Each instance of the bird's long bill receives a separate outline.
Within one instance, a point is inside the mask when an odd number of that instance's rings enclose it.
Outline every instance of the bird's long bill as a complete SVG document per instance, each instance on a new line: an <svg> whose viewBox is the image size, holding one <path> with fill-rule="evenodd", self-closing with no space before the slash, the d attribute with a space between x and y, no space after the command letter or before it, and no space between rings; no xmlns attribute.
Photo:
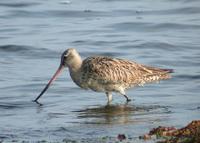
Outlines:
<svg viewBox="0 0 200 143"><path fill-rule="evenodd" d="M37 102L38 99L42 96L52 83L55 79L56 81L56 79L58 76L62 71L64 67L65 66L60 65L56 72L53 76L45 87L34 101Z"/></svg>

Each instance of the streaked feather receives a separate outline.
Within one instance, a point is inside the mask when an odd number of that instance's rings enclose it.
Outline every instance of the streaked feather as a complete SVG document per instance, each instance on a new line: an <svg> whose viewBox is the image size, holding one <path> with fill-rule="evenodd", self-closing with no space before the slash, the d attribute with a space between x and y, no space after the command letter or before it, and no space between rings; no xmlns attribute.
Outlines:
<svg viewBox="0 0 200 143"><path fill-rule="evenodd" d="M131 86L142 85L145 83L147 83L160 80L162 79L166 79L170 78L169 71L164 69L161 69L143 65L138 63L126 60L108 57L105 57L97 56L95 57L90 57L85 59L82 64L81 71L82 75L81 78L82 82L89 83L89 85L94 83L94 81L98 82L98 84L103 84L107 86L112 84L113 85L117 84L117 85L121 84L125 89L131 87Z"/></svg>

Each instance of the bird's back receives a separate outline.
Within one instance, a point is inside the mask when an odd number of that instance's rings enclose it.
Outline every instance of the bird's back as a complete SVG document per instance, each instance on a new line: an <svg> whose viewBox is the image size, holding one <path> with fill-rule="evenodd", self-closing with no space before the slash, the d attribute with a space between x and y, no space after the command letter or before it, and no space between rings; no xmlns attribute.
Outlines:
<svg viewBox="0 0 200 143"><path fill-rule="evenodd" d="M131 87L131 86L142 85L145 83L161 80L170 78L170 70L165 69L161 69L143 65L135 62L126 60L108 57L98 56L94 56L96 57L90 57L85 59L82 64L81 71L81 81L85 83L87 85L86 86L94 84L109 86L110 85L114 85L123 86L124 89ZM101 87L104 88L106 87Z"/></svg>

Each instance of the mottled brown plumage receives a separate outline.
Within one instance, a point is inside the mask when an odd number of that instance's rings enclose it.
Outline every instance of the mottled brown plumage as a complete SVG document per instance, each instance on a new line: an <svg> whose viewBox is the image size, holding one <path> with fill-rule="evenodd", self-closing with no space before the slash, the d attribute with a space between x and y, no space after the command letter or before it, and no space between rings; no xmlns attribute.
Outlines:
<svg viewBox="0 0 200 143"><path fill-rule="evenodd" d="M65 51L62 55L61 59L61 63L59 69L49 83L41 93L35 101L37 101L40 97L47 89L51 82L55 79L59 72L63 67L68 67L69 69L72 80L80 87L86 89L90 89L99 92L105 92L108 98L109 103L112 99L112 92L117 92L121 93L125 98L126 96L127 101L131 101L125 93L125 90L131 87L138 86L142 86L143 84L170 78L170 74L172 70L165 69L161 69L153 67L147 66L131 61L115 58L100 56L89 57L82 61L80 56L75 49L72 48Z"/></svg>
<svg viewBox="0 0 200 143"><path fill-rule="evenodd" d="M108 57L103 57L97 56L95 57L90 57L84 60L81 69L82 75L80 78L85 81L83 82L87 82L90 80L96 80L99 82L97 83L106 84L119 84L124 86L124 88L128 88L132 86L141 85L145 83L159 80L163 79L167 79L170 78L169 71L161 69L145 66L134 62L121 59L112 58Z"/></svg>

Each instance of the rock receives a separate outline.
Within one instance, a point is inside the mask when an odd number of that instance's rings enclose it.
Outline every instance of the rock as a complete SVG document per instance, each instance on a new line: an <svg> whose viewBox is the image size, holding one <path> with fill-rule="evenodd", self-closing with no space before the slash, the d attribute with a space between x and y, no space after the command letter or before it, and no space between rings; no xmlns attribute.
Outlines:
<svg viewBox="0 0 200 143"><path fill-rule="evenodd" d="M121 141L126 139L126 136L123 134L119 134L117 138L119 138L117 139Z"/></svg>

